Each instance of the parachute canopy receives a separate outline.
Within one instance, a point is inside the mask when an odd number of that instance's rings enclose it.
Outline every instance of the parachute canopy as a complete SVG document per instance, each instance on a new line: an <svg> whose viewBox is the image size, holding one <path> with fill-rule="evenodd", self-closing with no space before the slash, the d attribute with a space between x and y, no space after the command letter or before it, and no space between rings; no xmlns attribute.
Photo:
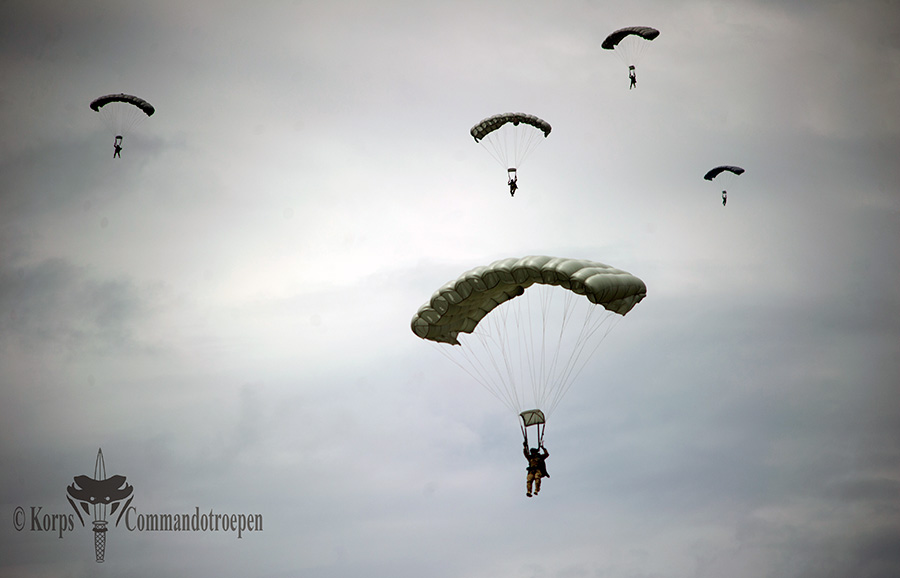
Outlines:
<svg viewBox="0 0 900 578"><path fill-rule="evenodd" d="M719 175L724 172L728 172L732 173L736 175L740 175L746 171L742 168L737 166L726 165L722 165L709 170L704 176L705 180L711 181Z"/></svg>
<svg viewBox="0 0 900 578"><path fill-rule="evenodd" d="M613 32L603 41L601 45L603 49L612 50L624 39L630 36L634 36L649 41L651 41L660 35L658 30L651 27L641 26L633 26L620 29Z"/></svg>
<svg viewBox="0 0 900 578"><path fill-rule="evenodd" d="M500 259L487 266L477 267L462 274L458 279L448 282L434 293L429 302L422 306L412 320L412 330L423 339L459 345L457 337L460 333L472 333L480 321L498 305L522 295L526 289L536 283L558 286L585 297L591 302L623 316L646 296L646 287L640 279L628 273L600 263L583 260L542 256Z"/></svg>
<svg viewBox="0 0 900 578"><path fill-rule="evenodd" d="M542 424L554 409L614 324L612 320L621 318L646 296L646 286L640 279L626 272L601 263L584 260L542 256L503 259L470 270L439 288L412 318L411 329L420 338L433 342L438 350L468 373L471 377L521 418L523 427Z"/></svg>
<svg viewBox="0 0 900 578"><path fill-rule="evenodd" d="M521 113L504 113L491 116L484 119L470 129L470 133L476 142L480 142L483 137L509 123L517 126L521 123L532 126L542 132L544 137L547 137L551 131L551 126L545 121L533 115Z"/></svg>
<svg viewBox="0 0 900 578"><path fill-rule="evenodd" d="M99 97L90 103L90 108L95 111L99 112L101 108L111 103L123 103L136 107L149 117L155 113L155 108L148 102L138 97L122 93L118 93Z"/></svg>

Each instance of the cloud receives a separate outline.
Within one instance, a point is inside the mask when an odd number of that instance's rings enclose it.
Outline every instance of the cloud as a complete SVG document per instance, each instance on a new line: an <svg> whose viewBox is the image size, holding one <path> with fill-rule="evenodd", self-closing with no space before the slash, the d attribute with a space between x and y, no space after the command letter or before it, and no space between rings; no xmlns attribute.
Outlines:
<svg viewBox="0 0 900 578"><path fill-rule="evenodd" d="M141 290L127 280L100 280L93 278L86 269L77 267L59 259L50 259L37 264L3 269L0 279L0 305L4 313L0 325L0 331L6 348L45 351L59 351L71 357L87 354L119 355L123 353L151 352L156 348L137 335L136 327L150 308L152 293Z"/></svg>

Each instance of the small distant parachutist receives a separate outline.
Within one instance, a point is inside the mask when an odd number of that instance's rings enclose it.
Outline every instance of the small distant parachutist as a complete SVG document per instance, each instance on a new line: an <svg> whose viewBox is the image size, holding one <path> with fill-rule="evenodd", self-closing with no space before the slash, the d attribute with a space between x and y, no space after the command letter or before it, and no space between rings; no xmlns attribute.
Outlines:
<svg viewBox="0 0 900 578"><path fill-rule="evenodd" d="M657 29L646 26L633 26L620 29L613 32L602 42L601 47L606 50L612 50L628 67L630 84L629 89L636 88L636 81L635 66L642 55L646 42L651 41L658 37L660 33Z"/></svg>
<svg viewBox="0 0 900 578"><path fill-rule="evenodd" d="M545 121L533 115L522 113L502 113L485 118L470 129L470 135L489 152L497 162L508 168L508 185L512 197L518 189L516 171L522 161L551 131L551 126Z"/></svg>
<svg viewBox="0 0 900 578"><path fill-rule="evenodd" d="M131 95L121 93L102 96L93 100L90 104L90 108L97 113L100 119L109 127L111 132L115 137L113 158L121 158L123 135L128 134L130 130L144 119L152 116L155 112L155 108L144 99Z"/></svg>
<svg viewBox="0 0 900 578"><path fill-rule="evenodd" d="M507 184L510 188L510 193L513 198L518 187L517 182L517 177L515 169L509 169L509 179Z"/></svg>
<svg viewBox="0 0 900 578"><path fill-rule="evenodd" d="M704 176L704 180L712 181L723 174L728 175L725 177L721 177L720 176L720 184L730 187L731 179L744 173L745 171L742 167L731 165L720 165L708 171ZM721 196L723 206L725 206L727 201L727 190L723 188Z"/></svg>

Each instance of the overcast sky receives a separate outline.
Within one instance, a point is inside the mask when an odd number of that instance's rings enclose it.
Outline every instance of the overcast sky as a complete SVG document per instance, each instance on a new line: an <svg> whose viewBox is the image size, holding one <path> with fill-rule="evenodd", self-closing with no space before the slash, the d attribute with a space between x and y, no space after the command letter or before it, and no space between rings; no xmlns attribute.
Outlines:
<svg viewBox="0 0 900 578"><path fill-rule="evenodd" d="M270 576L422 578L581 577L895 578L900 572L900 7L892 1L511 1L155 2L14 0L0 3L0 209L0 577ZM571 257L608 263L644 279L649 293L614 329L547 423L548 478L539 497L528 499L517 417L409 329L410 318L437 288L471 267L525 254ZM110 525L105 563L95 563L91 524L58 534L32 529L31 512L74 514L65 494L75 475L90 475L101 446L108 474L126 475L138 513L261 513L265 529L247 534L138 532ZM554 128L519 171L519 192L511 199L504 170L467 132L481 118L508 111L536 114ZM87 105L98 96L124 91L152 102L157 112L126 135L121 159L112 159L113 134ZM610 31L636 24L660 29L639 64L637 89L629 90L626 65L599 45ZM721 163L743 166L723 207L720 186L701 177ZM17 507L28 517L23 531L15 527Z"/></svg>

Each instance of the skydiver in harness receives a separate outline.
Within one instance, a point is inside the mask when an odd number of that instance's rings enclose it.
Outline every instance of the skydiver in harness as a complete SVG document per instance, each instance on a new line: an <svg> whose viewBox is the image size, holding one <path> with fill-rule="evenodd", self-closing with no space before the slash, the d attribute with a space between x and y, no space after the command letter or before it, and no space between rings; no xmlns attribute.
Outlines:
<svg viewBox="0 0 900 578"><path fill-rule="evenodd" d="M722 192L722 203L724 207L726 205L727 197L727 193L724 189Z"/></svg>
<svg viewBox="0 0 900 578"><path fill-rule="evenodd" d="M116 135L114 142L114 153L113 158L121 158L120 155L122 148L121 144L123 139L122 135Z"/></svg>
<svg viewBox="0 0 900 578"><path fill-rule="evenodd" d="M526 479L526 497L532 497L532 487L534 487L534 495L536 496L540 491L542 479L550 476L547 472L545 460L549 457L549 453L543 445L540 446L540 451L536 448L528 449L528 443L526 440L523 444L523 453L528 463Z"/></svg>
<svg viewBox="0 0 900 578"><path fill-rule="evenodd" d="M517 189L517 177L515 168L508 169L509 179L507 184L510 188L510 193L513 198Z"/></svg>
<svg viewBox="0 0 900 578"><path fill-rule="evenodd" d="M523 434L523 453L528 463L526 479L526 497L532 497L532 487L534 487L534 496L539 493L542 479L549 476L546 467L545 460L550 456L543 444L543 434L546 423L545 417L542 411L535 409L525 411L520 414L521 422L520 427ZM541 451L537 448L529 448L527 429L533 425L536 429L538 445Z"/></svg>
<svg viewBox="0 0 900 578"><path fill-rule="evenodd" d="M636 87L636 79L635 66L630 64L629 68L630 90Z"/></svg>

